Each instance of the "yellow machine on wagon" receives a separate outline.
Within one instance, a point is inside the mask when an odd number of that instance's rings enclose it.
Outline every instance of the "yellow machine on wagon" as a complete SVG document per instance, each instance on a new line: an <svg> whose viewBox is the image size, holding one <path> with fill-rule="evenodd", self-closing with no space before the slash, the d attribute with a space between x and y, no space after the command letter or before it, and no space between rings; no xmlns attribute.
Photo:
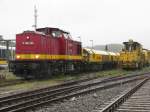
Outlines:
<svg viewBox="0 0 150 112"><path fill-rule="evenodd" d="M142 46L140 43L136 42L132 41L134 40L130 40L127 42L123 42L124 46L124 49L120 52L120 56L119 60L121 67L121 68L128 69L139 69L143 67L144 63L144 59L145 59Z"/></svg>
<svg viewBox="0 0 150 112"><path fill-rule="evenodd" d="M95 71L95 70L99 70L110 69L116 67L117 65L118 59L117 61L118 57L118 54L116 53L105 51L96 50L87 48L83 48L82 54L83 56L83 60L88 64L85 64L86 69L91 70L91 69Z"/></svg>

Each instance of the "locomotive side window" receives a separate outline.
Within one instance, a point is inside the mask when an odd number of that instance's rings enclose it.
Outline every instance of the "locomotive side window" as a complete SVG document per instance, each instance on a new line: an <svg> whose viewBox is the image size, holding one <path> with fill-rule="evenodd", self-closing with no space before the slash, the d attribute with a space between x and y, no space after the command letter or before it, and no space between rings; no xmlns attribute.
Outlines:
<svg viewBox="0 0 150 112"><path fill-rule="evenodd" d="M66 39L68 38L68 34L67 33L63 33L63 34Z"/></svg>

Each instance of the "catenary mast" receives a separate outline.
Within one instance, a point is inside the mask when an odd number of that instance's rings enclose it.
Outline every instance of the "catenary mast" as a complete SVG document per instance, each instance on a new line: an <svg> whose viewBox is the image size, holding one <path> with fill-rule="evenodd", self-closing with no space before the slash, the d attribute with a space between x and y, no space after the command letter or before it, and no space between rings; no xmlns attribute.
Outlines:
<svg viewBox="0 0 150 112"><path fill-rule="evenodd" d="M37 10L35 5L34 7L34 25L33 26L36 32L37 24Z"/></svg>

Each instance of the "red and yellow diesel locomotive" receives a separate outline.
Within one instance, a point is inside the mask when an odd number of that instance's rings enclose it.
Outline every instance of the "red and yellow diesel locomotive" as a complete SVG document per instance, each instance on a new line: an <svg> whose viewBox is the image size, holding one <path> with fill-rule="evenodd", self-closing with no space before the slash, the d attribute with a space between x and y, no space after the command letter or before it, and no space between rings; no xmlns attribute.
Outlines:
<svg viewBox="0 0 150 112"><path fill-rule="evenodd" d="M15 74L24 75L26 75L22 77L29 77L33 76L36 77L40 77L40 75L46 75L48 76L54 73L63 72L68 72L77 69L79 69L79 65L82 59L81 52L82 51L81 46L81 42L79 42L72 40L70 35L68 32L55 28L45 27L47 28L40 28L35 31L25 31L22 33L16 35L16 57L15 61L10 61L9 66L10 71L14 72Z"/></svg>

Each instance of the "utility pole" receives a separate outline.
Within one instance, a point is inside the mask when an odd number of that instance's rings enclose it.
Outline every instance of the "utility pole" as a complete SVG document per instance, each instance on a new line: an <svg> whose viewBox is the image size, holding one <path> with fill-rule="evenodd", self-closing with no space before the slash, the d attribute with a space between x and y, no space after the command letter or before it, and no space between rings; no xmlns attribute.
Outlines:
<svg viewBox="0 0 150 112"><path fill-rule="evenodd" d="M108 51L108 45L105 46L105 51Z"/></svg>
<svg viewBox="0 0 150 112"><path fill-rule="evenodd" d="M37 10L35 5L34 7L34 25L33 26L36 32L37 26Z"/></svg>
<svg viewBox="0 0 150 112"><path fill-rule="evenodd" d="M80 39L80 43L81 41L81 37L80 36L76 37Z"/></svg>
<svg viewBox="0 0 150 112"><path fill-rule="evenodd" d="M93 49L93 40L90 40L92 44L92 51Z"/></svg>

